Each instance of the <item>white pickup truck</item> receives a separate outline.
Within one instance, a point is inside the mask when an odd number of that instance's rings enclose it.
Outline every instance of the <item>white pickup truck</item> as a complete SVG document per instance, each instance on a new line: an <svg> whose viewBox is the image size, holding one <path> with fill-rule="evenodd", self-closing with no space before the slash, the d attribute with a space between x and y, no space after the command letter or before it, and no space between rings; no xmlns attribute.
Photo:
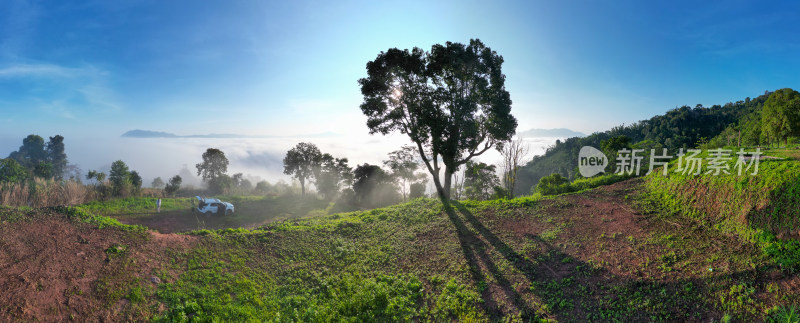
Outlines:
<svg viewBox="0 0 800 323"><path fill-rule="evenodd" d="M211 198L201 198L200 196L196 196L198 202L197 211L201 213L207 214L211 214L216 213L222 215L230 215L234 213L234 205L230 203L221 201L222 200Z"/></svg>

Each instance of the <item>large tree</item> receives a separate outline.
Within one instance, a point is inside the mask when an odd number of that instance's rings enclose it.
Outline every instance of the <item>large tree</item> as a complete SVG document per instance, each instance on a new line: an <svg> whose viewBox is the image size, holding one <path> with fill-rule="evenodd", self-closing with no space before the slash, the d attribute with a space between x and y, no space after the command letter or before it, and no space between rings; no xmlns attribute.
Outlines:
<svg viewBox="0 0 800 323"><path fill-rule="evenodd" d="M800 93L789 88L785 88L773 92L768 98L764 104L762 112L762 137L771 143L783 141L787 145L789 136L800 136Z"/></svg>
<svg viewBox="0 0 800 323"><path fill-rule="evenodd" d="M475 38L467 45L449 42L444 45L434 45L429 53L415 47L412 51L393 48L379 54L375 60L367 63L367 77L359 80L364 101L361 105L362 112L368 117L367 124L371 134L380 133L384 135L396 131L406 134L415 144L421 159L432 176L439 196L445 204L449 204L450 189L453 174L459 166L493 148L499 148L515 134L517 121L511 114L511 98L504 85L505 77L501 69L503 58ZM444 180L440 177L443 170Z"/></svg>
<svg viewBox="0 0 800 323"><path fill-rule="evenodd" d="M322 157L321 153L317 146L311 143L301 142L296 145L295 147L288 151L283 161L284 167L284 174L288 175L292 175L300 182L302 195L305 195L305 191L306 181L309 180L320 165Z"/></svg>
<svg viewBox="0 0 800 323"><path fill-rule="evenodd" d="M217 178L223 175L227 172L227 168L229 164L229 161L225 155L221 150L214 148L208 148L202 155L203 162L196 164L197 171L197 175L202 177L203 181L208 181L212 179Z"/></svg>

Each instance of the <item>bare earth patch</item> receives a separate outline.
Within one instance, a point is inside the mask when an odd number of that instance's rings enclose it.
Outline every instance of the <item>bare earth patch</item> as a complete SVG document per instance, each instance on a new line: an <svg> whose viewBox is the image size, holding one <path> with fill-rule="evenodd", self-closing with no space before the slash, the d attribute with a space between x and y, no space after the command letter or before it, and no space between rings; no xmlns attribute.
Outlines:
<svg viewBox="0 0 800 323"><path fill-rule="evenodd" d="M128 309L126 295L128 287L145 286L151 277L150 272L164 261L164 251L168 249L184 250L193 246L198 238L187 236L127 232L114 228L98 229L92 225L72 222L61 215L49 213L9 223L0 223L0 291L0 321L20 320L61 321L69 319L115 321ZM118 248L119 253L126 253L126 257L115 257L109 248ZM116 295L111 287L118 287L120 295ZM136 277L130 283L128 277Z"/></svg>

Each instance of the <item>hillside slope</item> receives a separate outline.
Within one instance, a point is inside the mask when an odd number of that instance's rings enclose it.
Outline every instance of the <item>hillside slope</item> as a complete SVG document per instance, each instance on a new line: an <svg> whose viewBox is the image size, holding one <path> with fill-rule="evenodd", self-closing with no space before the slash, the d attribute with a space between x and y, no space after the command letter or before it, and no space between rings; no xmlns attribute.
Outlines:
<svg viewBox="0 0 800 323"><path fill-rule="evenodd" d="M641 143L642 148L667 148L671 153L681 148L687 149L697 147L699 143L712 141L716 146L738 143L746 145L758 145L760 141L760 119L760 112L771 91L760 96L709 107L703 107L699 105L694 107L684 106L667 111L664 115L660 115L628 125L619 126L603 132L597 132L585 137L575 137L560 141L546 151L544 155L534 157L531 161L519 170L516 194L521 195L529 194L541 178L556 173L573 180L577 174L578 152L584 146L591 146L601 149L603 141L616 136L625 136L631 139L631 144ZM741 142L733 139L741 138Z"/></svg>
<svg viewBox="0 0 800 323"><path fill-rule="evenodd" d="M136 318L173 321L196 320L241 321L247 319L286 321L389 321L410 319L428 321L548 320L563 321L643 321L652 320L707 321L729 315L747 321L771 318L777 307L796 303L800 292L800 278L782 269L754 244L686 217L661 211L659 204L651 201L640 178L578 193L545 198L532 197L482 202L461 202L452 211L444 211L437 200L423 199L381 209L274 223L256 230L233 229L195 232L191 235L155 234L128 226L97 227L97 218L91 226L62 211L3 209L0 235L0 286L15 291L0 296L0 320L19 319L122 320ZM45 231L44 238L32 239L31 234ZM160 283L151 283L152 276L159 277Z"/></svg>
<svg viewBox="0 0 800 323"><path fill-rule="evenodd" d="M193 247L199 238L190 236L164 235L147 231L140 227L114 225L113 221L86 223L79 218L80 214L53 209L34 210L2 207L0 211L0 292L0 321L56 321L76 318L81 321L118 321L152 316L158 312L158 302L153 299L146 299L142 296L156 288L151 279L169 258L168 254L172 252L183 252ZM173 272L159 272L162 277L171 276Z"/></svg>

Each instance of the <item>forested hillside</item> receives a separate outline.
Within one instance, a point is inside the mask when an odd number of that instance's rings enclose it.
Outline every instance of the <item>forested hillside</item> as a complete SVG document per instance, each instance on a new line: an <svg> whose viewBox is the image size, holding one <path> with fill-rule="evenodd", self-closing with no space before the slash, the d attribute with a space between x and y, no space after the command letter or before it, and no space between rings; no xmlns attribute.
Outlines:
<svg viewBox="0 0 800 323"><path fill-rule="evenodd" d="M628 125L617 126L607 131L594 133L585 137L575 137L556 142L554 146L549 147L544 155L536 156L520 170L516 194L529 194L540 178L557 172L572 180L579 176L577 172L578 153L582 146L592 146L604 150L611 160L611 166L608 170L612 169L615 147L608 139L625 136L622 145L635 148L652 149L667 148L670 153L681 148L691 148L701 146L747 145L751 146L761 144L761 111L765 102L772 92L766 92L761 96L709 107L698 105L694 107L684 106L667 111L664 115L660 115Z"/></svg>

